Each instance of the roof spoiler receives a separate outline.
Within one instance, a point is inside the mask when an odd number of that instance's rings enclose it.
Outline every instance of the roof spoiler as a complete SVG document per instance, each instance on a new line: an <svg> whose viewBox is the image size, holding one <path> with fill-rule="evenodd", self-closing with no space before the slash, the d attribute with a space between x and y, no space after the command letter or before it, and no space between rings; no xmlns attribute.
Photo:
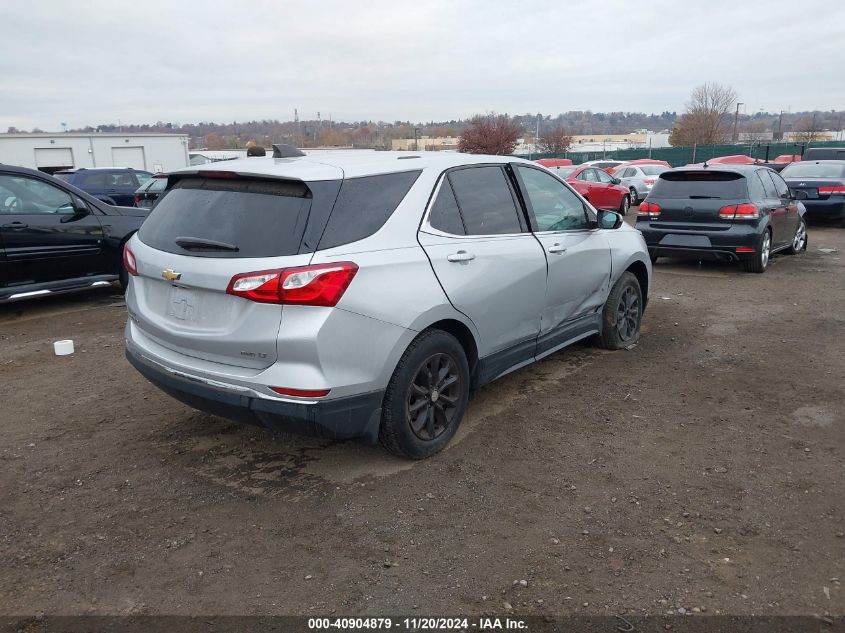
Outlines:
<svg viewBox="0 0 845 633"><path fill-rule="evenodd" d="M306 156L303 152L297 148L289 144L273 144L273 158L289 158Z"/></svg>

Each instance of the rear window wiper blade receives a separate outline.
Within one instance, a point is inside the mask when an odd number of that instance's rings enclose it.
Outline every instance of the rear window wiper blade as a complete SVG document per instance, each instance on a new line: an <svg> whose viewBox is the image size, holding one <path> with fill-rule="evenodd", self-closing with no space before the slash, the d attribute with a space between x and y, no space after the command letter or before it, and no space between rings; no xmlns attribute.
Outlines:
<svg viewBox="0 0 845 633"><path fill-rule="evenodd" d="M239 251L239 247L233 244L214 240L194 237L178 237L173 241L181 247L187 250L195 249L202 250L207 250L230 251L235 252Z"/></svg>
<svg viewBox="0 0 845 633"><path fill-rule="evenodd" d="M690 195L689 198L692 199L718 199L722 198L720 196L698 195Z"/></svg>

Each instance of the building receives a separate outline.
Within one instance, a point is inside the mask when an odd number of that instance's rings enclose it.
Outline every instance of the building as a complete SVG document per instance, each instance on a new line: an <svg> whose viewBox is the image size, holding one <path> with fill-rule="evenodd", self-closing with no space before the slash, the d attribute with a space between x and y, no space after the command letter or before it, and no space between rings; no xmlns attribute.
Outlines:
<svg viewBox="0 0 845 633"><path fill-rule="evenodd" d="M64 169L104 167L127 167L154 172L168 172L188 165L188 136L173 134L67 133L33 133L29 134L0 134L0 163L28 167L51 173Z"/></svg>
<svg viewBox="0 0 845 633"><path fill-rule="evenodd" d="M395 151L457 151L459 139L458 137L436 137L422 136L416 139L412 138L402 139L393 139L391 143L391 149Z"/></svg>
<svg viewBox="0 0 845 633"><path fill-rule="evenodd" d="M669 147L669 132L654 132L643 130L627 134L605 134L573 135L567 154L591 153L593 154L614 152L619 150L656 148ZM537 149L532 138L519 139L514 154L521 156L536 153Z"/></svg>

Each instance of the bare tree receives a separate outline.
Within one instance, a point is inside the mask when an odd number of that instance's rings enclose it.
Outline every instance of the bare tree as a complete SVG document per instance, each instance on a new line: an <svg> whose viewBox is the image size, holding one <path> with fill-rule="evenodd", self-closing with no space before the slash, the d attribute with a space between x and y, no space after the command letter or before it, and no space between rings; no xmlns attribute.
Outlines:
<svg viewBox="0 0 845 633"><path fill-rule="evenodd" d="M492 114L488 116L475 116L471 121L470 125L465 128L459 140L458 150L465 153L503 155L512 154L522 130L509 116Z"/></svg>
<svg viewBox="0 0 845 633"><path fill-rule="evenodd" d="M548 153L561 154L566 152L571 144L572 138L563 127L556 127L544 132L537 140L537 148L539 152Z"/></svg>
<svg viewBox="0 0 845 633"><path fill-rule="evenodd" d="M806 143L817 140L821 137L818 120L817 113L813 111L812 115L805 116L796 123L793 136L795 141Z"/></svg>
<svg viewBox="0 0 845 633"><path fill-rule="evenodd" d="M686 111L678 120L669 138L670 144L674 146L700 144L704 145L721 143L728 139L730 126L730 115L737 102L737 94L733 88L713 82L709 82L694 88L686 107Z"/></svg>

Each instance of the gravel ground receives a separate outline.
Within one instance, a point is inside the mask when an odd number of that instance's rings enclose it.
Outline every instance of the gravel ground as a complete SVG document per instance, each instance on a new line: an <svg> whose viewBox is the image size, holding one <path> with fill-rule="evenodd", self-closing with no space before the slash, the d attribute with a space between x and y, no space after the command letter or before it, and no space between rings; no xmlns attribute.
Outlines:
<svg viewBox="0 0 845 633"><path fill-rule="evenodd" d="M845 461L845 230L811 226L809 251L798 257L776 257L766 275L749 275L733 265L660 260L640 343L630 351L609 353L581 344L485 387L475 398L455 442L443 453L422 463L398 460L373 447L275 434L195 412L160 393L136 373L123 358L122 337L125 309L113 290L0 307L0 415L4 437L0 461L0 614L478 614L482 613L640 615L683 611L730 614L843 614L845 610ZM75 339L78 351L71 357L54 357L51 342L62 337Z"/></svg>

